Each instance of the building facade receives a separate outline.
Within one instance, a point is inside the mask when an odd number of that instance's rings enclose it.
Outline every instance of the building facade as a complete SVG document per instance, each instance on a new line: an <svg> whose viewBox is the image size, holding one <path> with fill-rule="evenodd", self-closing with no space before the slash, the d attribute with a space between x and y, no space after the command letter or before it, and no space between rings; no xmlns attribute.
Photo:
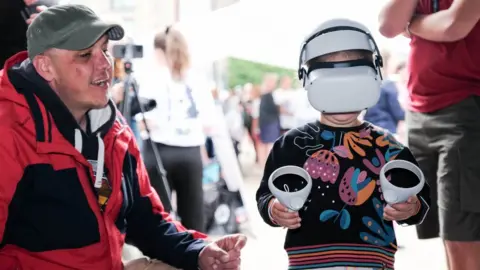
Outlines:
<svg viewBox="0 0 480 270"><path fill-rule="evenodd" d="M201 15L217 9L229 6L241 0L66 0L62 2L83 4L90 7L103 16L120 22L128 31L141 32L148 32L157 29L161 29L170 24L187 17Z"/></svg>

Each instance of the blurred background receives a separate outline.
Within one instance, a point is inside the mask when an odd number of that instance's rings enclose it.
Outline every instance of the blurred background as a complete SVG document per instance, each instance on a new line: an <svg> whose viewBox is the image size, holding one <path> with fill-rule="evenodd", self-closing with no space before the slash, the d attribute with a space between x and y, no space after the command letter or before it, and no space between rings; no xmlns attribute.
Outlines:
<svg viewBox="0 0 480 270"><path fill-rule="evenodd" d="M208 123L202 130L205 139L201 143L179 142L200 148L200 155L186 154L198 160L202 169L191 178L199 184L181 183L177 179L168 179L174 191L171 200L174 210L187 226L207 232L214 238L228 233L242 232L248 235L249 240L242 259L243 270L287 269L287 259L283 247L285 229L271 228L262 221L256 208L255 193L263 173L263 166L270 147L261 138L269 134L260 134L259 121L262 117L261 96L271 93L279 109L280 133L318 118L318 113L309 106L306 95L296 78L300 45L306 35L324 20L336 17L355 19L365 24L372 32L384 56L384 75L399 97L396 115L402 114L405 95L405 70L409 39L401 37L387 40L378 33L377 19L383 0L356 1L352 0L321 1L315 0L63 0L56 3L71 3L87 5L105 19L121 24L127 30L125 39L113 45L137 45L138 53L134 59L115 52L115 84L112 88L112 96L121 108L133 89L124 90L135 77L138 95L156 101L145 115L152 134L161 123L156 121L155 114L149 118L149 112L162 113L162 95L171 95L170 87L178 87L175 78L165 77L165 58L177 57L182 72L188 70L188 79L181 78L187 94L172 97L187 109L202 114ZM396 270L446 270L443 247L439 239L419 241L414 228L396 228L400 248L396 260ZM170 164L177 152L178 144L171 145L148 134L141 122L141 114L131 109L128 117L142 147L145 162L151 164L150 178L160 186L162 176L154 165L157 161L150 153L144 140L150 136L158 148L167 174L173 178L180 164ZM401 116L390 129L400 140L404 139L403 119ZM130 259L142 255L133 247L127 247L124 253L125 258ZM197 214L184 210L194 203L193 195L204 202L196 209ZM132 64L134 73L125 70L125 63ZM17 32L26 31L21 29L12 29ZM185 170L194 171L188 165Z"/></svg>

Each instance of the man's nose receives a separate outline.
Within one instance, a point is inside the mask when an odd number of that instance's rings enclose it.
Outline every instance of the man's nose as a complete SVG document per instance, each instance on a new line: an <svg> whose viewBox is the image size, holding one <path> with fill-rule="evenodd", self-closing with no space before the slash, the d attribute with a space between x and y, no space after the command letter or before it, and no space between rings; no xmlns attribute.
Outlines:
<svg viewBox="0 0 480 270"><path fill-rule="evenodd" d="M103 52L100 54L99 54L96 60L96 64L97 68L102 69L107 69L112 67L112 65L110 57L108 57L108 55Z"/></svg>

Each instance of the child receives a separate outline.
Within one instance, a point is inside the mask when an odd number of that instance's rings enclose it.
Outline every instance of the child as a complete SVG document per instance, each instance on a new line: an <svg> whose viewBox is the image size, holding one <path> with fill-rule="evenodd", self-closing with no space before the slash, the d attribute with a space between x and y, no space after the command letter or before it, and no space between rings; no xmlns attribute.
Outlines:
<svg viewBox="0 0 480 270"><path fill-rule="evenodd" d="M361 269L394 269L394 256L397 249L392 220L404 225L420 224L428 210L430 201L428 184L417 196L411 196L407 202L393 205L386 205L379 182L379 172L385 163L396 158L417 163L409 150L393 138L390 133L358 119L359 112L377 103L379 94L381 58L373 39L363 25L349 20L338 19L325 22L306 41L301 53L300 63L307 69L300 68L300 78L303 82L312 106L322 112L319 120L289 131L276 141L266 163L262 180L256 196L260 214L268 225L288 228L285 244L289 259L289 269ZM303 167L312 177L312 190L303 208L297 212L290 212L273 196L268 187L268 180L273 171L288 164ZM419 180L408 171L401 170L390 176L393 184L405 187L416 184ZM290 191L303 188L292 178L285 177L274 182L277 187L288 185ZM348 98L339 103L337 91L349 92ZM362 96L352 94L359 89L363 91ZM320 95L321 91L330 93ZM329 84L333 80L337 83ZM333 44L341 49L336 49Z"/></svg>

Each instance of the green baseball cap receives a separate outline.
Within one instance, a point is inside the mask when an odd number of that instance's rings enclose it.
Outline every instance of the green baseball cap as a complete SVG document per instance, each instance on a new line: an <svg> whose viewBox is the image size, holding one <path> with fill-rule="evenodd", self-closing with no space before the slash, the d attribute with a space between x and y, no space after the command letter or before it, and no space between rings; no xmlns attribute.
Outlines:
<svg viewBox="0 0 480 270"><path fill-rule="evenodd" d="M66 4L64 5L57 5L40 12L27 29L27 49L30 60L49 49L53 48L76 51L87 49L95 44L103 35L107 34L110 40L121 40L124 36L124 30L119 24L111 24L101 20L91 9L83 5Z"/></svg>

